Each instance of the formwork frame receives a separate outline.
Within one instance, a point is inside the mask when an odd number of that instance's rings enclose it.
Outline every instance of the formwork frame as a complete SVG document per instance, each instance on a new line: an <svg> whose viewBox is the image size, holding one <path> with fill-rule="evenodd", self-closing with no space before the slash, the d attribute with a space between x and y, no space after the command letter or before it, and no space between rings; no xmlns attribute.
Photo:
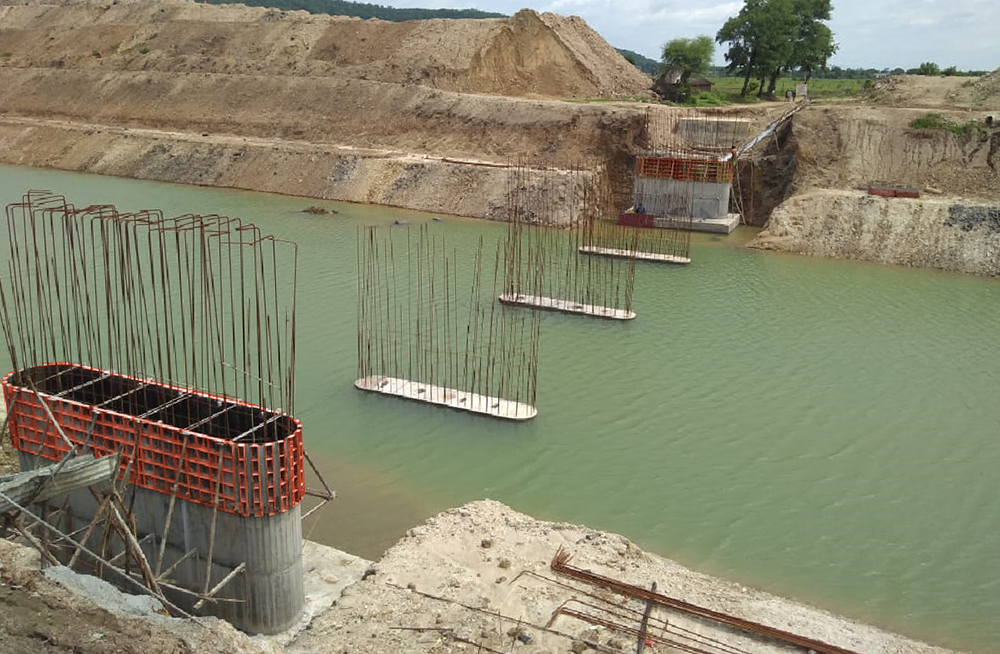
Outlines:
<svg viewBox="0 0 1000 654"><path fill-rule="evenodd" d="M79 209L49 191L30 191L6 210L8 233L7 281L0 286L3 331L15 370L3 380L12 440L24 468L86 452L122 457L117 477L130 489L127 505L103 491L67 497L65 514L86 515L84 547L100 517L117 514L131 527L132 540L113 556L96 558L100 567L119 558L129 567L147 547L144 581L164 587L193 612L211 604L242 628L262 632L284 628L301 606L301 546L281 555L292 562L279 568L290 582L289 602L273 598L254 570L267 555L267 543L217 540L220 522L252 535L272 524L285 525L289 540L300 543L299 504L306 495L320 499L319 508L334 495L303 449L301 424L289 415L294 403L297 247L235 217L189 214L168 218L155 209L123 214L112 205L93 205ZM167 545L177 531L177 506L183 514L203 512L197 547L170 554ZM323 488L305 488L305 464L311 465ZM233 580L242 578L242 596L217 597L223 591L232 596ZM172 584L159 582L182 573ZM81 549L69 558L79 564Z"/></svg>

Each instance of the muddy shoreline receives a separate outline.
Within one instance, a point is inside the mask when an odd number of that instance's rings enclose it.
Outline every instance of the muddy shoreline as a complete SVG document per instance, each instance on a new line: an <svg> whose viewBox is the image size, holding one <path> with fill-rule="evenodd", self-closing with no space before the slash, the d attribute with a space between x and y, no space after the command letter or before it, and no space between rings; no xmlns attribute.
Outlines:
<svg viewBox="0 0 1000 654"><path fill-rule="evenodd" d="M30 631L61 645L50 650L89 654L120 651L144 653L258 651L270 654L421 653L484 651L552 653L597 651L611 653L632 651L644 603L555 573L549 564L560 547L572 555L571 565L644 588L655 580L660 594L862 654L951 654L956 652L914 640L730 581L705 575L643 550L624 537L576 525L535 520L495 501L481 500L442 513L411 529L374 564L348 567L348 556L327 565L311 565L306 573L346 587L327 607L291 637L247 637L216 619L178 620L134 609L136 602L102 587L101 606L92 604L94 583L67 580L66 573L39 573L35 551L0 541L0 595L8 609L4 619L9 634ZM669 651L670 642L703 647L711 653L721 646L762 653L788 652L788 646L658 606L651 613L648 632L654 651ZM129 634L144 633L142 647L128 641ZM605 621L603 627L578 616L593 615ZM555 612L559 606L577 608L577 614Z"/></svg>

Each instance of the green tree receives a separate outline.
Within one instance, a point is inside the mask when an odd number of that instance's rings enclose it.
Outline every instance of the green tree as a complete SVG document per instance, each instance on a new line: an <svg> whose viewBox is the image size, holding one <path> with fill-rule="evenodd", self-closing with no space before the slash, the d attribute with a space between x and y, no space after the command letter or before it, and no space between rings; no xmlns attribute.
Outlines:
<svg viewBox="0 0 1000 654"><path fill-rule="evenodd" d="M923 62L916 70L916 74L921 75L933 76L940 74L940 68L936 63L932 62Z"/></svg>
<svg viewBox="0 0 1000 654"><path fill-rule="evenodd" d="M714 54L715 45L711 37L706 35L702 35L692 38L679 38L669 41L663 46L661 71L680 70L680 84L687 84L693 74L706 71L711 64Z"/></svg>
<svg viewBox="0 0 1000 654"><path fill-rule="evenodd" d="M832 30L823 21L830 20L832 9L830 0L793 0L794 10L799 20L798 29L793 45L792 58L788 64L804 74L807 83L815 71L825 69L827 61L838 49L838 44L834 43Z"/></svg>
<svg viewBox="0 0 1000 654"><path fill-rule="evenodd" d="M663 45L661 64L659 68L659 74L654 86L655 90L663 97L674 102L684 102L688 100L691 92L690 79L693 74L707 71L713 58L715 44L710 36L699 36L694 38L679 38L670 41ZM679 75L675 80L674 75Z"/></svg>
<svg viewBox="0 0 1000 654"><path fill-rule="evenodd" d="M729 47L725 55L730 72L738 71L745 79L740 95L745 96L752 76L760 80L758 95L763 93L767 79L787 66L793 52L793 39L799 22L793 11L792 0L747 0L737 15L727 20L715 37L720 44L728 43Z"/></svg>
<svg viewBox="0 0 1000 654"><path fill-rule="evenodd" d="M736 72L744 77L744 81L741 91L741 96L745 97L747 93L751 76L756 65L755 35L750 22L744 15L745 7L739 15L729 18L717 34L716 41L721 44L729 43L729 48L724 56L728 64L726 70L731 73Z"/></svg>
<svg viewBox="0 0 1000 654"><path fill-rule="evenodd" d="M716 42L729 44L726 56L729 72L737 71L745 77L741 95L746 95L751 77L759 78L758 96L773 92L782 73L794 70L804 71L807 79L816 71L825 68L827 60L837 49L832 32L823 22L830 18L831 9L830 0L746 0L738 15L727 20L716 36Z"/></svg>

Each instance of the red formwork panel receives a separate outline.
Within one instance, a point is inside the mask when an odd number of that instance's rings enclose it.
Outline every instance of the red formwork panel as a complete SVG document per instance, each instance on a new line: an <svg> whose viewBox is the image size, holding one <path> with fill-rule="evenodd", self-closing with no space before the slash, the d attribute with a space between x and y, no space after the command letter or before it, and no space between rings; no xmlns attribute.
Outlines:
<svg viewBox="0 0 1000 654"><path fill-rule="evenodd" d="M734 166L731 162L724 162L696 159L682 159L658 157L639 157L636 161L636 176L642 178L667 179L725 184L732 182Z"/></svg>
<svg viewBox="0 0 1000 654"><path fill-rule="evenodd" d="M653 216L649 214L625 213L620 213L617 222L619 225L635 227L643 227L650 228L655 227L655 221Z"/></svg>
<svg viewBox="0 0 1000 654"><path fill-rule="evenodd" d="M248 517L259 517L283 513L297 506L304 498L305 486L301 421L272 411L266 414L288 419L292 427L284 437L268 442L237 442L45 393L38 392L73 446L84 446L97 457L121 451L122 455L119 479L128 474L130 484L169 495L177 485L177 498L212 507L218 485L219 510ZM69 450L34 391L15 385L11 379L21 371L13 371L0 382L9 413L9 430L13 448L51 460L60 460ZM71 366L236 406L264 412L261 407L208 394L76 365L58 363L45 366ZM87 432L94 421L89 438Z"/></svg>
<svg viewBox="0 0 1000 654"><path fill-rule="evenodd" d="M887 186L868 186L868 194L883 197L920 198L920 193L919 189L909 187Z"/></svg>

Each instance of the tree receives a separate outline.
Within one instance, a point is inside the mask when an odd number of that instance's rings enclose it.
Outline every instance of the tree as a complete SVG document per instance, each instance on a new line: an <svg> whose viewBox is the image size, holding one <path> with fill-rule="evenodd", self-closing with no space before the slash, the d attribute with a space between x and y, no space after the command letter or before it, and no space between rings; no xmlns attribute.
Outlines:
<svg viewBox="0 0 1000 654"><path fill-rule="evenodd" d="M714 43L711 37L702 35L694 38L679 38L670 41L663 45L661 64L654 88L661 96L673 102L686 102L690 96L690 79L693 74L706 71L710 67L714 52Z"/></svg>
<svg viewBox="0 0 1000 654"><path fill-rule="evenodd" d="M728 63L727 72L737 72L745 77L741 92L741 96L745 97L749 86L749 82L756 65L755 37L750 22L743 17L744 12L742 9L739 16L729 18L716 35L716 41L721 44L730 43L729 49L724 56Z"/></svg>
<svg viewBox="0 0 1000 654"><path fill-rule="evenodd" d="M793 50L790 66L797 69L805 74L805 82L809 81L815 71L825 69L827 60L838 50L838 45L834 42L832 30L823 22L830 19L832 10L830 0L793 0L794 10L799 19L797 34L793 44Z"/></svg>
<svg viewBox="0 0 1000 654"><path fill-rule="evenodd" d="M730 44L725 56L730 72L737 71L745 77L741 95L746 95L751 77L760 79L758 94L772 93L782 72L797 70L804 72L808 81L815 70L824 70L828 59L837 49L832 32L822 21L829 20L831 9L830 0L746 0L738 15L730 18L717 33L716 42Z"/></svg>
<svg viewBox="0 0 1000 654"><path fill-rule="evenodd" d="M715 45L711 37L706 35L702 35L692 38L680 38L669 41L663 46L661 71L680 70L680 84L688 83L692 74L704 72L711 64L714 54Z"/></svg>
<svg viewBox="0 0 1000 654"><path fill-rule="evenodd" d="M939 66L933 62L923 62L916 70L916 74L920 75L924 75L931 76L938 75L940 72Z"/></svg>
<svg viewBox="0 0 1000 654"><path fill-rule="evenodd" d="M745 96L752 76L761 80L758 96L762 93L767 78L786 67L792 54L792 41L798 25L798 19L793 12L792 0L747 0L737 15L727 20L716 36L716 42L730 44L725 57L729 64L727 68L730 72L737 71L745 77L741 95Z"/></svg>

